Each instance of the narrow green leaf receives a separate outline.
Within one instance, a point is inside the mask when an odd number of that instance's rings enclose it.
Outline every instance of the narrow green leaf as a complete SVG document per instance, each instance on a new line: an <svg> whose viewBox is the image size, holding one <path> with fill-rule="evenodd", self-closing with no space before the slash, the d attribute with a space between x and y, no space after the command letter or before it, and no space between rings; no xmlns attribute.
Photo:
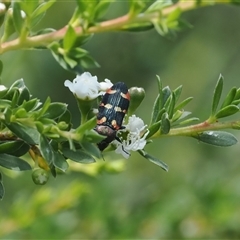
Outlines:
<svg viewBox="0 0 240 240"><path fill-rule="evenodd" d="M34 128L28 127L19 123L15 122L8 123L4 122L5 126L15 135L26 142L27 143L31 145L39 144L38 143L39 134L38 131Z"/></svg>
<svg viewBox="0 0 240 240"><path fill-rule="evenodd" d="M212 110L211 115L214 116L216 112L221 96L223 87L223 77L224 76L220 75L215 88L213 97L212 106Z"/></svg>
<svg viewBox="0 0 240 240"><path fill-rule="evenodd" d="M235 105L229 105L225 107L224 108L219 110L216 114L215 116L217 119L229 116L234 114L238 112L239 111L239 107Z"/></svg>
<svg viewBox="0 0 240 240"><path fill-rule="evenodd" d="M146 139L150 138L150 137L156 133L160 128L161 124L161 121L160 121L153 123L149 128L149 134L148 134Z"/></svg>
<svg viewBox="0 0 240 240"><path fill-rule="evenodd" d="M175 107L174 111L181 110L193 99L193 97L189 97L187 98L181 102Z"/></svg>
<svg viewBox="0 0 240 240"><path fill-rule="evenodd" d="M96 117L94 117L92 118L86 122L76 129L76 132L81 135L83 136L86 131L89 131L93 129L96 125Z"/></svg>
<svg viewBox="0 0 240 240"><path fill-rule="evenodd" d="M181 95L183 86L181 84L180 86L176 88L173 92L175 94L175 98L176 102L178 101Z"/></svg>
<svg viewBox="0 0 240 240"><path fill-rule="evenodd" d="M143 150L138 150L138 151L140 154L141 155L148 160L153 163L161 167L163 170L168 171L168 165L162 161L152 156Z"/></svg>
<svg viewBox="0 0 240 240"><path fill-rule="evenodd" d="M51 101L50 97L47 97L47 98L39 112L38 115L39 119L42 115L46 114L45 113L49 107L51 103Z"/></svg>
<svg viewBox="0 0 240 240"><path fill-rule="evenodd" d="M221 106L221 109L231 104L233 101L237 92L237 88L235 87L233 87L229 92L226 97Z"/></svg>
<svg viewBox="0 0 240 240"><path fill-rule="evenodd" d="M79 62L80 66L84 68L85 69L94 68L98 68L101 66L89 55L87 55L85 56L80 59L79 58Z"/></svg>
<svg viewBox="0 0 240 240"><path fill-rule="evenodd" d="M73 47L76 40L77 36L74 29L71 25L68 25L67 31L65 35L63 40L63 44L64 50L68 51L67 52Z"/></svg>
<svg viewBox="0 0 240 240"><path fill-rule="evenodd" d="M154 1L153 4L151 4L148 8L146 12L153 12L158 11L164 8L165 7L169 6L173 4L171 0L165 0L163 1Z"/></svg>
<svg viewBox="0 0 240 240"><path fill-rule="evenodd" d="M62 151L65 157L71 160L76 162L88 164L89 163L94 163L95 161L95 159L89 154L83 151L79 150L74 151L69 149L63 149Z"/></svg>
<svg viewBox="0 0 240 240"><path fill-rule="evenodd" d="M239 100L240 98L240 88L238 88L235 96L234 100Z"/></svg>
<svg viewBox="0 0 240 240"><path fill-rule="evenodd" d="M5 142L0 142L0 153L5 153L16 156L21 156L25 154L29 149L30 148L29 145L22 141L7 141Z"/></svg>
<svg viewBox="0 0 240 240"><path fill-rule="evenodd" d="M3 68L3 64L1 60L0 61L0 76L2 74ZM1 90L0 89L0 91L1 91Z"/></svg>
<svg viewBox="0 0 240 240"><path fill-rule="evenodd" d="M154 103L152 112L150 124L149 124L150 126L154 124L156 122L157 118L160 108L160 100L161 96L159 93Z"/></svg>
<svg viewBox="0 0 240 240"><path fill-rule="evenodd" d="M54 159L54 152L52 147L48 140L44 135L40 135L39 141L39 145L41 154L46 161L47 161L49 165L53 163Z"/></svg>
<svg viewBox="0 0 240 240"><path fill-rule="evenodd" d="M196 121L199 121L199 118L195 117L191 117L193 118L190 118L180 122L179 125L186 125Z"/></svg>
<svg viewBox="0 0 240 240"><path fill-rule="evenodd" d="M192 136L202 142L217 146L226 147L231 146L237 143L238 142L236 138L231 134L227 132L219 131L206 131L196 136Z"/></svg>
<svg viewBox="0 0 240 240"><path fill-rule="evenodd" d="M63 155L58 152L54 152L54 158L53 162L54 166L64 172L68 169L68 162L67 164L65 157L64 159Z"/></svg>
<svg viewBox="0 0 240 240"><path fill-rule="evenodd" d="M42 14L46 12L56 1L57 0L49 0L49 1L41 3L33 12L31 16L31 18L33 18L37 17L37 16Z"/></svg>
<svg viewBox="0 0 240 240"><path fill-rule="evenodd" d="M2 182L0 182L0 200L2 200L4 196L5 192L4 186Z"/></svg>
<svg viewBox="0 0 240 240"><path fill-rule="evenodd" d="M19 90L20 92L18 100L18 105L21 105L25 99L26 102L27 101L30 99L30 93L27 87L23 87L25 88L20 88Z"/></svg>
<svg viewBox="0 0 240 240"><path fill-rule="evenodd" d="M161 122L161 126L160 130L161 134L168 134L170 130L171 125L170 122L169 118L168 117L168 113L164 113L162 116Z"/></svg>
<svg viewBox="0 0 240 240"><path fill-rule="evenodd" d="M53 102L55 103L51 103L48 108L45 112L42 117L44 118L55 119L61 116L65 112L67 108L67 104L58 102Z"/></svg>
<svg viewBox="0 0 240 240"><path fill-rule="evenodd" d="M183 113L183 111L177 110L174 114L171 120L171 122L174 122L181 118L181 117Z"/></svg>
<svg viewBox="0 0 240 240"><path fill-rule="evenodd" d="M37 109L41 104L39 100L40 99L35 98L28 101L24 101L22 104L22 107L28 112L32 111Z"/></svg>
<svg viewBox="0 0 240 240"><path fill-rule="evenodd" d="M31 170L31 166L25 161L20 158L19 158L15 156L3 153L4 154L0 154L0 166L1 166L5 168L18 171Z"/></svg>
<svg viewBox="0 0 240 240"><path fill-rule="evenodd" d="M0 99L1 99L7 94L8 90L9 89L4 86L5 85L0 85Z"/></svg>
<svg viewBox="0 0 240 240"><path fill-rule="evenodd" d="M102 157L101 153L98 147L95 146L97 145L87 142L82 142L81 144L82 148L90 154L99 159Z"/></svg>
<svg viewBox="0 0 240 240"><path fill-rule="evenodd" d="M111 3L115 1L113 0L109 0L107 1L99 1L96 7L95 8L94 18L97 19L101 18L107 13L107 9L108 10Z"/></svg>
<svg viewBox="0 0 240 240"><path fill-rule="evenodd" d="M162 107L166 105L167 101L172 94L171 89L170 90L169 86L167 86L162 89L163 101L161 106L159 107Z"/></svg>
<svg viewBox="0 0 240 240"><path fill-rule="evenodd" d="M176 103L176 99L174 91L172 94L170 103L167 111L169 116L169 119L172 119L174 112L175 105Z"/></svg>
<svg viewBox="0 0 240 240"><path fill-rule="evenodd" d="M129 15L132 16L139 14L144 8L146 3L144 1L138 0L131 0L129 1L130 5Z"/></svg>
<svg viewBox="0 0 240 240"><path fill-rule="evenodd" d="M16 1L13 1L13 7L12 5L13 11L13 20L15 28L19 34L20 34L23 29L24 24L24 20L22 16L20 5L20 3Z"/></svg>
<svg viewBox="0 0 240 240"><path fill-rule="evenodd" d="M3 108L4 109L10 107L12 103L10 100L4 99L0 99L0 109Z"/></svg>

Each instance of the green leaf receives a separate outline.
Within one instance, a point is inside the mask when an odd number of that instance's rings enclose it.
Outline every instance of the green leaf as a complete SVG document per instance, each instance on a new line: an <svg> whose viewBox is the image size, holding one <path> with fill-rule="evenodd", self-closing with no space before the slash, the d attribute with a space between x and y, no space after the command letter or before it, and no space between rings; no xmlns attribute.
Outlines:
<svg viewBox="0 0 240 240"><path fill-rule="evenodd" d="M235 105L229 105L225 107L224 108L219 110L216 114L215 116L217 119L229 116L234 114L238 112L239 111L239 107Z"/></svg>
<svg viewBox="0 0 240 240"><path fill-rule="evenodd" d="M187 98L181 102L175 107L174 111L181 110L193 99L193 97L189 97Z"/></svg>
<svg viewBox="0 0 240 240"><path fill-rule="evenodd" d="M161 107L165 106L167 102L167 101L172 94L171 89L170 90L169 86L167 86L163 88L162 91L162 97L163 95L162 102L162 106L159 107Z"/></svg>
<svg viewBox="0 0 240 240"><path fill-rule="evenodd" d="M87 142L82 142L81 145L84 150L95 157L99 159L102 157L100 156L102 156L100 151L98 147L95 146L97 145Z"/></svg>
<svg viewBox="0 0 240 240"><path fill-rule="evenodd" d="M79 60L79 64L85 69L94 68L98 68L101 66L89 55L87 55L83 57Z"/></svg>
<svg viewBox="0 0 240 240"><path fill-rule="evenodd" d="M94 18L97 19L102 18L106 13L109 8L110 4L113 2L115 1L113 0L109 0L107 1L99 1L96 7L95 8Z"/></svg>
<svg viewBox="0 0 240 240"><path fill-rule="evenodd" d="M146 12L153 12L161 10L165 7L172 5L172 1L170 0L165 0L163 1L154 1L154 3L149 6Z"/></svg>
<svg viewBox="0 0 240 240"><path fill-rule="evenodd" d="M59 117L58 122L64 122L70 125L68 126L71 127L71 123L72 117L71 113L67 108L66 111Z"/></svg>
<svg viewBox="0 0 240 240"><path fill-rule="evenodd" d="M240 88L238 88L235 96L234 100L239 100L240 98Z"/></svg>
<svg viewBox="0 0 240 240"><path fill-rule="evenodd" d="M20 3L15 1L12 2L13 14L13 20L16 31L20 34L22 32L24 24L24 20L22 16L21 11Z"/></svg>
<svg viewBox="0 0 240 240"><path fill-rule="evenodd" d="M0 142L0 153L5 153L16 156L21 156L28 152L28 151L30 147L29 145L22 141L7 141L5 142Z"/></svg>
<svg viewBox="0 0 240 240"><path fill-rule="evenodd" d="M173 115L172 120L171 118L171 122L174 122L180 119L183 113L183 111L178 110L177 109Z"/></svg>
<svg viewBox="0 0 240 240"><path fill-rule="evenodd" d="M15 156L3 153L4 154L0 154L0 166L4 167L5 168L18 171L31 170L31 166L26 162L20 158L19 158Z"/></svg>
<svg viewBox="0 0 240 240"><path fill-rule="evenodd" d="M67 52L73 47L77 37L77 33L76 35L74 28L70 25L69 24L65 35L63 40L63 44L64 50L68 51Z"/></svg>
<svg viewBox="0 0 240 240"><path fill-rule="evenodd" d="M169 105L167 109L168 115L169 115L169 119L172 119L174 112L175 105L176 101L176 98L174 93L174 91L169 99L170 99Z"/></svg>
<svg viewBox="0 0 240 240"><path fill-rule="evenodd" d="M35 18L40 15L41 15L47 11L56 1L57 0L49 0L49 1L41 3L33 12L31 16L31 18Z"/></svg>
<svg viewBox="0 0 240 240"><path fill-rule="evenodd" d="M15 122L8 123L4 122L5 126L15 135L26 142L27 143L31 145L35 145L38 144L39 132L34 128L28 127L19 123Z"/></svg>
<svg viewBox="0 0 240 240"><path fill-rule="evenodd" d="M0 61L0 76L2 74L3 68L3 64L1 60ZM0 89L0 91L1 91L1 90Z"/></svg>
<svg viewBox="0 0 240 240"><path fill-rule="evenodd" d="M171 126L170 121L168 117L168 113L164 113L162 116L161 122L161 126L160 130L161 134L168 134L170 130Z"/></svg>
<svg viewBox="0 0 240 240"><path fill-rule="evenodd" d="M89 131L93 129L96 125L96 117L94 117L92 118L86 122L76 129L76 132L82 136L83 136L86 131Z"/></svg>
<svg viewBox="0 0 240 240"><path fill-rule="evenodd" d="M40 135L39 144L41 154L46 161L47 161L49 165L53 163L54 159L54 152L52 147L48 140L44 135Z"/></svg>
<svg viewBox="0 0 240 240"><path fill-rule="evenodd" d="M28 101L25 101L23 102L21 107L22 107L28 112L32 111L37 109L41 104L39 100L40 99L35 98Z"/></svg>
<svg viewBox="0 0 240 240"><path fill-rule="evenodd" d="M192 136L202 142L217 146L225 147L234 145L235 144L238 142L236 138L231 134L227 132L219 131L206 131L196 136Z"/></svg>
<svg viewBox="0 0 240 240"><path fill-rule="evenodd" d="M193 118L190 118L180 122L179 125L186 125L196 121L199 121L199 118L195 117L191 117Z"/></svg>
<svg viewBox="0 0 240 240"><path fill-rule="evenodd" d="M146 139L150 138L150 137L156 133L159 129L161 125L161 121L160 121L153 123L149 128L149 134L148 134Z"/></svg>
<svg viewBox="0 0 240 240"><path fill-rule="evenodd" d="M154 103L151 117L150 126L154 124L156 122L157 118L160 108L160 100L161 96L159 93Z"/></svg>
<svg viewBox="0 0 240 240"><path fill-rule="evenodd" d="M42 117L42 114L43 116L49 107L51 103L51 101L50 97L47 97L46 101L45 102L39 112L38 115L39 118Z"/></svg>
<svg viewBox="0 0 240 240"><path fill-rule="evenodd" d="M0 181L0 199L2 200L4 196L5 192L4 186L2 181ZM1 177L1 172L0 175Z"/></svg>
<svg viewBox="0 0 240 240"><path fill-rule="evenodd" d="M220 75L214 91L213 99L212 104L212 111L211 115L214 116L216 112L221 96L223 87L223 77L224 76Z"/></svg>
<svg viewBox="0 0 240 240"><path fill-rule="evenodd" d="M179 99L182 92L182 90L183 86L181 84L180 86L176 88L173 92L175 95L175 101L177 102Z"/></svg>
<svg viewBox="0 0 240 240"><path fill-rule="evenodd" d="M102 135L101 135L97 133L97 132L92 129L91 130L87 130L85 131L83 136L81 140L83 142L99 143L101 141L107 137Z"/></svg>
<svg viewBox="0 0 240 240"><path fill-rule="evenodd" d="M128 1L130 2L130 8L129 15L132 16L139 14L144 8L145 6L145 2L141 0L132 0Z"/></svg>
<svg viewBox="0 0 240 240"><path fill-rule="evenodd" d="M237 88L235 87L233 87L229 92L222 104L221 107L221 109L231 104L233 101L237 92Z"/></svg>
<svg viewBox="0 0 240 240"><path fill-rule="evenodd" d="M0 99L0 109L3 108L4 109L10 107L12 103L10 100L2 99Z"/></svg>
<svg viewBox="0 0 240 240"><path fill-rule="evenodd" d="M148 160L153 163L161 167L163 170L168 171L168 165L162 161L152 156L143 150L138 150L138 151L140 154L141 155Z"/></svg>
<svg viewBox="0 0 240 240"><path fill-rule="evenodd" d="M94 163L95 161L95 159L89 154L83 151L79 150L74 151L69 149L63 149L62 151L65 157L71 160L76 162L88 164L89 163Z"/></svg>
<svg viewBox="0 0 240 240"><path fill-rule="evenodd" d="M18 105L21 105L25 99L26 102L27 101L30 99L30 93L27 87L25 86L26 87L19 88L19 92L20 92L18 99Z"/></svg>
<svg viewBox="0 0 240 240"><path fill-rule="evenodd" d="M7 94L8 90L9 89L4 86L5 85L0 85L0 99L1 99Z"/></svg>
<svg viewBox="0 0 240 240"><path fill-rule="evenodd" d="M45 112L42 117L44 118L55 119L61 116L65 112L67 108L67 104L58 102L54 102L56 103L51 103L48 108Z"/></svg>
<svg viewBox="0 0 240 240"><path fill-rule="evenodd" d="M54 152L54 157L53 162L54 166L64 172L68 169L68 162L67 164L65 157L64 159L63 155L58 152Z"/></svg>

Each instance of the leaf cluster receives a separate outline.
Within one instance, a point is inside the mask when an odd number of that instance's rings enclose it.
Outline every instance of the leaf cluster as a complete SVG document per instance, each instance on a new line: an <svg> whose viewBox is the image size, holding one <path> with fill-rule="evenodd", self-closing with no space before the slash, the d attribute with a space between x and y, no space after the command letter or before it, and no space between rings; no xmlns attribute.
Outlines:
<svg viewBox="0 0 240 240"><path fill-rule="evenodd" d="M240 88L234 87L230 89L230 90L224 99L219 108L219 106L222 95L223 85L223 77L224 76L220 75L215 88L213 96L212 107L211 115L208 120L208 122L214 122L221 118L224 118L232 115L238 112L239 112L240 95Z"/></svg>
<svg viewBox="0 0 240 240"><path fill-rule="evenodd" d="M153 106L151 118L149 126L150 131L147 138L149 138L156 134L159 135L163 135L168 134L171 128L174 127L192 123L193 122L199 120L199 119L195 117L189 118L190 112L184 110L184 107L194 98L190 97L185 99L179 103L177 103L180 97L182 90L182 86L180 86L174 90L171 90L168 86L164 87L162 86L162 82L157 75L158 87L158 94L156 98Z"/></svg>
<svg viewBox="0 0 240 240"><path fill-rule="evenodd" d="M71 116L66 104L58 102L51 102L51 98L47 98L45 102L41 103L39 99L33 98L25 84L23 79L19 79L8 88L0 84L0 167L12 170L23 171L32 169L32 167L39 167L51 172L55 178L57 171L66 171L68 167L67 159L80 163L91 163L95 162L95 158L101 158L101 154L96 146L92 143L100 141L103 138L91 129L95 128L96 121L95 117L86 122L76 129L72 129ZM2 199L4 192L2 177L0 179L0 197ZM23 159L30 159L25 156L28 152L29 153L35 165Z"/></svg>

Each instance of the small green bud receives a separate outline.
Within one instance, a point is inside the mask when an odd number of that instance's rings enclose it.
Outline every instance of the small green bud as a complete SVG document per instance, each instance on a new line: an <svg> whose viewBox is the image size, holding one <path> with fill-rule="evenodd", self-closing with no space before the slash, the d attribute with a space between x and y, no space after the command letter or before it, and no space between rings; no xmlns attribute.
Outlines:
<svg viewBox="0 0 240 240"><path fill-rule="evenodd" d="M48 172L46 170L39 168L38 169L34 169L32 173L32 178L33 182L37 185L42 185L46 184L49 178Z"/></svg>
<svg viewBox="0 0 240 240"><path fill-rule="evenodd" d="M57 125L60 130L64 130L68 128L69 125L64 121L62 121L57 124Z"/></svg>
<svg viewBox="0 0 240 240"><path fill-rule="evenodd" d="M145 96L145 90L143 88L137 87L133 87L129 89L130 99L130 105L128 110L128 114L129 116L132 115L139 106L143 100Z"/></svg>
<svg viewBox="0 0 240 240"><path fill-rule="evenodd" d="M6 4L0 3L0 26L3 24L5 15L7 9L5 5Z"/></svg>

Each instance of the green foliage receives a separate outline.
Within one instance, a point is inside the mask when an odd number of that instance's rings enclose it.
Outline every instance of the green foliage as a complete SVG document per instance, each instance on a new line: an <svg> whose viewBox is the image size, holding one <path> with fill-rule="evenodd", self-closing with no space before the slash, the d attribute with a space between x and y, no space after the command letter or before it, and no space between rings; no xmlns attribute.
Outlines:
<svg viewBox="0 0 240 240"><path fill-rule="evenodd" d="M180 30L187 25L180 17L183 12L202 6L218 3L214 1L210 3L202 1L193 1L186 4L184 1L149 1L133 0L129 1L128 8L125 15L105 20L107 11L113 1L88 1L76 0L76 6L69 21L60 29L53 29L48 27L35 31L35 27L40 23L47 11L57 2L56 0L40 1L21 0L1 3L6 7L0 16L2 21L0 54L13 50L24 49L49 49L56 61L66 70L79 74L85 69L94 68L101 66L97 62L84 47L94 34L115 31L144 31L154 28L161 36L168 36ZM78 106L81 116L81 121L77 128L73 129L71 113L65 103L52 102L50 97L42 104L38 98L34 98L22 79L18 79L8 88L1 85L0 92L0 166L9 169L28 170L32 168L30 163L24 161L21 157L28 159L25 154L29 153L34 163L34 167L41 168L33 173L33 181L38 184L45 184L48 178L44 171L50 172L55 178L58 172L66 172L69 166L68 162L87 163L95 163L97 158L102 158L101 153L95 145L105 138L95 131L96 119L92 113L92 108L97 106L97 99L90 101L84 101L77 99ZM153 139L168 136L185 136L192 137L209 144L217 146L229 146L236 144L237 140L232 134L218 130L226 128L240 129L239 121L219 122L220 119L239 113L240 93L240 88L232 87L220 105L223 87L223 77L220 75L213 94L211 113L206 121L193 125L193 121L198 121L198 117L190 117L191 112L183 110L193 98L188 97L181 101L182 85L173 90L169 86L163 87L161 79L157 76L158 94L153 105L149 126L143 126L136 137L129 129L118 134L122 141L122 151L125 143L146 159L167 171L169 167L164 162L146 152L144 147L138 148L140 144L151 143ZM145 97L145 91L141 88L131 88L129 91L131 99L128 115L125 120L130 119ZM4 194L2 176L0 174L0 199ZM2 62L0 62L0 75L3 68ZM134 144L135 137L138 141L137 148ZM107 150L112 150L117 147L111 146ZM228 1L228 3L237 3L237 1Z"/></svg>

